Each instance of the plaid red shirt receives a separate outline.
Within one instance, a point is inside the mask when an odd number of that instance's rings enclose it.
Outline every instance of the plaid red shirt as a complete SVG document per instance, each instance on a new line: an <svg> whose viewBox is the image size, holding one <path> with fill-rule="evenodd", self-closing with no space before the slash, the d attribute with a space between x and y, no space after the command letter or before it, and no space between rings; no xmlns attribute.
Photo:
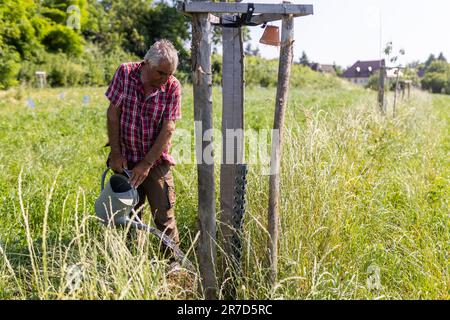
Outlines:
<svg viewBox="0 0 450 320"><path fill-rule="evenodd" d="M122 154L126 158L128 162L136 163L142 160L152 147L161 130L163 120L176 120L181 118L181 84L175 77L171 75L166 84L153 92L149 96L145 96L143 85L140 77L141 69L144 63L129 62L119 66L105 94L110 101L112 105L121 109L120 129ZM176 165L173 157L169 154L170 144L162 153L160 158L153 166L160 164L164 159L172 165Z"/></svg>

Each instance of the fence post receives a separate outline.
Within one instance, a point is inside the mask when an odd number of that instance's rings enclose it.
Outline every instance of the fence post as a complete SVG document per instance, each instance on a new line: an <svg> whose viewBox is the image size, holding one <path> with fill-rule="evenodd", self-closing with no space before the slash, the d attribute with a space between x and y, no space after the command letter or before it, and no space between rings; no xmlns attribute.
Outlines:
<svg viewBox="0 0 450 320"><path fill-rule="evenodd" d="M213 141L204 141L203 137L206 131L212 130L213 126L212 109L212 85L211 62L211 25L208 19L208 14L202 13L193 14L192 27L192 68L194 99L194 118L196 126L195 130L196 142L196 150L198 177L198 209L200 237L197 252L199 262L204 296L208 300L217 299L216 262L216 230L215 207L215 194L214 163L208 159L204 159L204 154L205 150L212 150Z"/></svg>
<svg viewBox="0 0 450 320"><path fill-rule="evenodd" d="M381 65L379 79L379 83L378 102L379 108L381 113L385 115L385 76L386 72L385 65L384 61L381 61Z"/></svg>
<svg viewBox="0 0 450 320"><path fill-rule="evenodd" d="M285 112L287 102L292 61L293 60L294 24L292 15L283 15L282 22L281 44L279 64L278 77L274 122L273 131L278 130L278 139L276 139L277 134L273 132L272 137L271 168L269 184L269 199L268 222L269 236L270 234L269 245L269 255L272 285L276 282L277 276L278 252L279 222L279 208L281 160L283 139Z"/></svg>

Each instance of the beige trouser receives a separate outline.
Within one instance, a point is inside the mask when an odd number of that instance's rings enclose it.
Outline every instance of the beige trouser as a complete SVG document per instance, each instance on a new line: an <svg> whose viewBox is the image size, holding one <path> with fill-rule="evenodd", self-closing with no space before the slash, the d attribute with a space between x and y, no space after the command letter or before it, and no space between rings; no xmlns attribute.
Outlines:
<svg viewBox="0 0 450 320"><path fill-rule="evenodd" d="M150 206L153 219L157 228L171 238L178 244L179 242L179 236L175 217L174 206L176 197L174 187L174 182L170 166L167 162L163 162L163 163L151 169L148 176L138 188L139 198L139 202L134 209L137 211L145 204L146 197L148 199ZM129 163L128 168L132 170L135 165ZM142 209L141 209L138 214L141 218ZM165 251L166 247L162 246L161 250Z"/></svg>

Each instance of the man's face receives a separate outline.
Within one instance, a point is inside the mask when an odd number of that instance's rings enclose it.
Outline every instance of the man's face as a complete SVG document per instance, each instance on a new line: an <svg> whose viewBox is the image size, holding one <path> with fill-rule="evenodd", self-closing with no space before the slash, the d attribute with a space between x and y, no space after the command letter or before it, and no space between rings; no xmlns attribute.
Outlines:
<svg viewBox="0 0 450 320"><path fill-rule="evenodd" d="M159 65L155 66L151 66L150 64L147 64L147 74L149 82L152 87L159 88L160 86L165 84L168 80L169 76L173 74L174 70L170 64L167 60L162 60Z"/></svg>

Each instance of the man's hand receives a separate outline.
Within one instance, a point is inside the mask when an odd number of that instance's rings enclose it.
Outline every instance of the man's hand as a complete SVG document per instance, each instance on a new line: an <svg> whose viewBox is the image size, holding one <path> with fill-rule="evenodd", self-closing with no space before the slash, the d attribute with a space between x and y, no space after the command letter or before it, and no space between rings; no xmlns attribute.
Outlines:
<svg viewBox="0 0 450 320"><path fill-rule="evenodd" d="M110 166L113 171L120 173L122 173L124 168L127 168L127 160L123 157L121 153L111 153Z"/></svg>
<svg viewBox="0 0 450 320"><path fill-rule="evenodd" d="M146 154L145 158L136 165L132 171L132 175L130 179L130 183L135 189L146 179L153 164L160 158L163 151L167 146L170 142L172 135L175 130L175 122L170 120L164 120L163 122L161 131L158 136L155 142L148 153Z"/></svg>
<svg viewBox="0 0 450 320"><path fill-rule="evenodd" d="M130 185L131 183L132 187L137 188L147 177L150 171L151 167L151 165L144 160L142 161L141 161L133 168L132 173L130 180Z"/></svg>

